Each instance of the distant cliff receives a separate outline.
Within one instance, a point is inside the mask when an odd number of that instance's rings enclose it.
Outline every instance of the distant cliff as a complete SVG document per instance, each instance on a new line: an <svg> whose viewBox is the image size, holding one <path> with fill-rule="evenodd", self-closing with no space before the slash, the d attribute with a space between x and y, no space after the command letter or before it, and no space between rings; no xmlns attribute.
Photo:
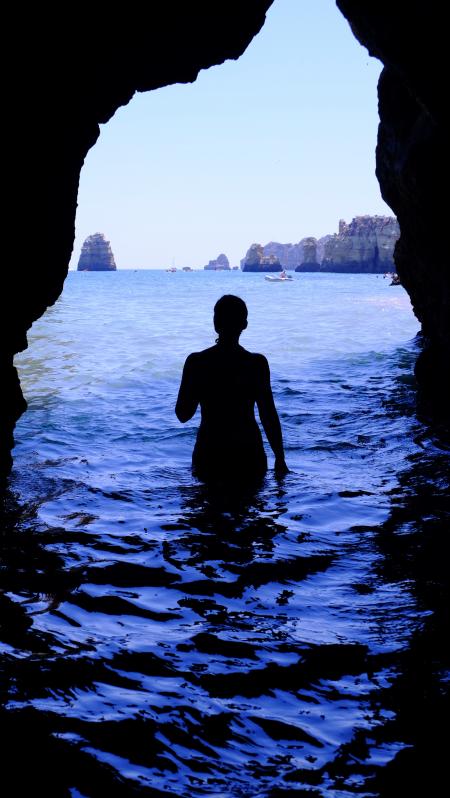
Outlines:
<svg viewBox="0 0 450 798"><path fill-rule="evenodd" d="M222 253L218 255L216 259L210 260L206 266L204 266L204 270L230 270L230 266L229 261L226 255Z"/></svg>
<svg viewBox="0 0 450 798"><path fill-rule="evenodd" d="M344 272L382 273L396 270L393 257L395 244L400 234L399 226L396 218L381 216L357 216L348 224L342 219L339 223L339 232L329 238L325 245L324 255L321 265L321 271Z"/></svg>
<svg viewBox="0 0 450 798"><path fill-rule="evenodd" d="M117 269L110 244L102 233L96 233L91 235L84 241L81 252L77 268L78 271L113 271Z"/></svg>
<svg viewBox="0 0 450 798"><path fill-rule="evenodd" d="M241 267L244 272L278 272L282 270L282 265L278 257L274 255L266 255L263 247L259 244L256 243L251 245L244 258L241 262Z"/></svg>
<svg viewBox="0 0 450 798"><path fill-rule="evenodd" d="M283 268L293 270L302 261L303 242L283 244L271 241L262 248L264 256L276 258Z"/></svg>
<svg viewBox="0 0 450 798"><path fill-rule="evenodd" d="M300 265L304 263L308 263L320 265L323 255L325 242L331 236L325 236L317 240L317 239L310 237L303 238L297 243L282 244L277 242L270 242L263 247L264 256L273 256L278 259L282 267L288 270L294 270ZM311 260L313 256L312 248L312 241L316 251L314 258Z"/></svg>
<svg viewBox="0 0 450 798"><path fill-rule="evenodd" d="M318 239L311 237L305 237L295 244L283 244L273 241L263 246L253 243L241 263L242 271L278 271L282 268L308 272L318 271L323 272L380 273L396 271L393 256L394 248L399 235L399 226L395 217L379 216L357 216L348 224L342 219L339 223L339 232L333 235L326 235Z"/></svg>

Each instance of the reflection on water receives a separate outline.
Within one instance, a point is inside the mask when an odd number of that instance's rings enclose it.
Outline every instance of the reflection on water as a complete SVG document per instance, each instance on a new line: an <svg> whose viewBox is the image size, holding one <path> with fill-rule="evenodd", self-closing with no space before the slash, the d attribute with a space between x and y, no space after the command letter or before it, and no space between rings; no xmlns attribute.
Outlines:
<svg viewBox="0 0 450 798"><path fill-rule="evenodd" d="M115 454L105 445L100 454L89 442L99 418L92 404L81 454L74 444L84 400L38 404L26 421L30 443L22 447L4 504L1 544L1 703L3 783L11 777L10 794L61 796L221 796L316 796L437 795L446 755L438 720L448 718L448 555L449 488L448 443L415 415L414 387L410 377L414 343L383 354L357 355L332 367L325 358L307 374L275 382L275 394L286 433L290 473L280 482L270 474L254 494L223 494L200 486L177 460L177 449L190 450L194 431L167 428L155 442L168 454L163 465L152 450L144 472L142 448L130 455L137 432L131 424ZM111 435L116 436L118 420L110 413Z"/></svg>
<svg viewBox="0 0 450 798"><path fill-rule="evenodd" d="M138 497L140 522L147 518L145 529L127 520L126 505L133 507L133 496L124 492L96 493L76 484L62 486L44 478L37 503L21 503L12 491L6 496L2 554L2 719L8 728L6 762L23 758L28 768L13 775L16 783L52 780L47 795L272 795L309 788L317 795L384 794L400 776L412 787L418 777L418 764L439 757L438 713L443 712L444 651L448 625L448 460L430 438L422 437L425 456L412 455L397 471L398 484L387 492L388 510L382 523L371 524L373 493L357 490L322 496L296 492L297 473L282 482L270 481L254 496L218 496L199 485L185 485L166 491L145 491ZM40 524L37 509L44 496L46 501L78 508L66 514L63 527ZM324 523L310 524L318 503ZM368 524L352 524L358 517L370 519Z"/></svg>

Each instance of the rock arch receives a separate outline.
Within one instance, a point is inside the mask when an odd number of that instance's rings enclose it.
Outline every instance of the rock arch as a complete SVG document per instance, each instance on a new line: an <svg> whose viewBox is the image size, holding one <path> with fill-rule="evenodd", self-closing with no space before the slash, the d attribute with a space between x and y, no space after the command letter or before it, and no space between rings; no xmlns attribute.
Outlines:
<svg viewBox="0 0 450 798"><path fill-rule="evenodd" d="M120 105L127 104L136 91L147 91L177 82L193 82L201 69L239 57L262 26L272 0L222 0L208 4L195 0L189 2L159 3L104 7L100 3L72 5L61 10L35 6L19 17L14 10L5 25L13 56L9 64L9 90L2 95L7 140L2 153L11 175L5 192L10 213L5 236L6 244L1 341L2 414L0 424L0 470L5 474L10 466L14 423L26 407L13 363L14 354L26 347L27 329L60 296L72 251L79 175L86 154L99 137L99 124L107 122ZM394 5L386 0L362 3L357 0L337 0L337 5L349 21L357 38L385 64L379 83L380 126L377 150L377 173L383 196L399 219L402 233L396 252L397 269L423 327L426 343L416 374L435 396L440 395L449 367L450 335L449 273L440 236L443 215L435 189L443 173L446 160L443 137L444 93L439 90L440 76L444 74L443 49L436 40L444 26L437 2Z"/></svg>

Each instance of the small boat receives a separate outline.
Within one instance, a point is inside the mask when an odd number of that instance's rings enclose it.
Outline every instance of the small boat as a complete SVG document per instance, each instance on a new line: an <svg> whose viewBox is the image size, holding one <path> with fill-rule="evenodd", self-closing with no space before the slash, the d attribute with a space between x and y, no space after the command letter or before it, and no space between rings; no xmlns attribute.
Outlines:
<svg viewBox="0 0 450 798"><path fill-rule="evenodd" d="M166 269L166 272L172 273L177 272L177 268L172 266L172 267Z"/></svg>
<svg viewBox="0 0 450 798"><path fill-rule="evenodd" d="M266 280L270 282L289 282L293 281L293 277L289 275L265 275L265 280Z"/></svg>
<svg viewBox="0 0 450 798"><path fill-rule="evenodd" d="M401 285L400 279L398 275L399 274L394 273L392 276L392 279L390 284L391 286L396 285Z"/></svg>

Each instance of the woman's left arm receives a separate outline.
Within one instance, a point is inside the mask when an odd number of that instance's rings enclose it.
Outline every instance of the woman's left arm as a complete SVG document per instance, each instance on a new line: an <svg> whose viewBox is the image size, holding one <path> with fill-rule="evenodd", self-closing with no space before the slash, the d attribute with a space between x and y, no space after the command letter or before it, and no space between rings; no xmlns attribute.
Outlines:
<svg viewBox="0 0 450 798"><path fill-rule="evenodd" d="M185 423L193 417L197 409L199 402L198 394L196 389L196 385L194 360L195 356L191 353L186 360L184 365L181 382L175 409L176 415L180 422Z"/></svg>
<svg viewBox="0 0 450 798"><path fill-rule="evenodd" d="M284 448L281 427L278 414L274 402L270 379L270 372L267 360L264 356L258 355L259 372L258 383L258 388L256 400L260 419L270 445L275 456L275 472L279 475L285 475L289 470L285 461Z"/></svg>

